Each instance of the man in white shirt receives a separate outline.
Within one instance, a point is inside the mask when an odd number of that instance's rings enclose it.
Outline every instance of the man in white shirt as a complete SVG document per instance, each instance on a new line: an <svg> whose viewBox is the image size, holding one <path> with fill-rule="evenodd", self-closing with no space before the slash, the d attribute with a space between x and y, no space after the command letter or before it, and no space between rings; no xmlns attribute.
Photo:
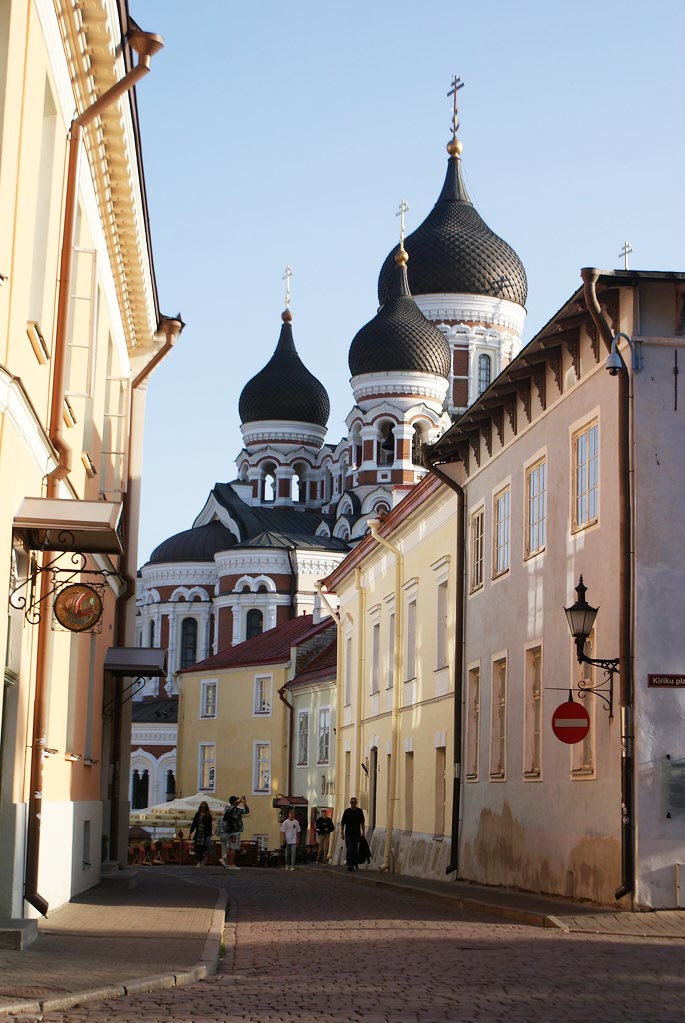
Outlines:
<svg viewBox="0 0 685 1023"><path fill-rule="evenodd" d="M295 870L296 854L297 846L301 829L299 822L295 818L295 811L291 808L288 813L288 817L282 823L280 830L283 835L283 843L285 851L285 870Z"/></svg>

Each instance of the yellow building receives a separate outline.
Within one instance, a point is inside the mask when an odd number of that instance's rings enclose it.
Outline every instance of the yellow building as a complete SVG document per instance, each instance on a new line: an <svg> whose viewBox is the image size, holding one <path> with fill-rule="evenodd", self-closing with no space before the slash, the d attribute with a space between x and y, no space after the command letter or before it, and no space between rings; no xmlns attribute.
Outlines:
<svg viewBox="0 0 685 1023"><path fill-rule="evenodd" d="M230 795L246 796L251 815L245 820L245 839L258 842L261 848L279 848L282 811L292 802L300 817L305 839L308 801L303 793L293 792L294 710L286 683L303 672L330 644L333 625L329 618L314 624L312 615L303 615L209 658L180 673L181 686L179 718L177 783L180 797L202 792L227 800Z"/></svg>
<svg viewBox="0 0 685 1023"><path fill-rule="evenodd" d="M6 651L1 689L0 918L16 920L61 904L98 881L102 862L126 855L127 792L128 718L122 695L127 653L108 655L112 672L104 673L107 649L133 646L133 601L145 390L149 373L171 347L183 323L160 316L151 255L134 86L146 74L163 41L130 23L126 4L105 5L95 0L0 0L0 450L0 573L10 592L9 613L0 614L0 650ZM62 592L67 583L92 586L90 590Z"/></svg>
<svg viewBox="0 0 685 1023"><path fill-rule="evenodd" d="M340 811L355 794L365 814L374 864L402 873L444 877L449 864L452 811L451 765L454 759L454 651L456 534L455 529L456 496L433 476L426 477L384 520L369 523L373 534L367 536L324 583L339 599L341 657L337 677L337 804Z"/></svg>

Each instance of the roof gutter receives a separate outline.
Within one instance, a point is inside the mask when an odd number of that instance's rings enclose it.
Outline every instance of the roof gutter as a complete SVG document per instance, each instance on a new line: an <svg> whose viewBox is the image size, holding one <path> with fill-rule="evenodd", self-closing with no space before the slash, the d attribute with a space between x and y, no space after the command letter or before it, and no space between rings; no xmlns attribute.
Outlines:
<svg viewBox="0 0 685 1023"><path fill-rule="evenodd" d="M462 487L439 468L431 459L429 444L422 447L422 457L425 467L456 493L457 501L456 545L455 559L456 575L454 681L453 734L453 746L454 766L453 771L450 861L446 868L446 874L454 873L458 875L463 751L462 746L463 720L463 684L465 617L465 549L466 541L465 518L465 493Z"/></svg>
<svg viewBox="0 0 685 1023"><path fill-rule="evenodd" d="M614 894L617 900L634 893L635 869L634 843L635 839L634 826L633 768L635 752L632 705L634 688L632 648L633 644L631 615L632 601L632 497L630 451L631 417L631 378L599 303L595 287L602 272L594 268L582 268L581 274L586 305L600 336L609 350L616 353L621 366L615 370L618 377L617 466L619 497L619 657L621 724L621 840L622 882Z"/></svg>

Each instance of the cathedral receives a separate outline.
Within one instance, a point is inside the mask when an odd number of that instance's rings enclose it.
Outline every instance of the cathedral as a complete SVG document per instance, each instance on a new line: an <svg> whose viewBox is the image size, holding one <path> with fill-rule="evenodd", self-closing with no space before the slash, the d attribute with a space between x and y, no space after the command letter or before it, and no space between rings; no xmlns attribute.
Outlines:
<svg viewBox="0 0 685 1023"><path fill-rule="evenodd" d="M174 793L175 750L167 729L174 719L179 670L314 609L316 581L328 575L366 534L369 520L385 516L427 472L422 460L422 445L434 442L520 351L527 293L526 271L515 250L489 228L472 203L464 183L456 104L458 78L453 84L454 116L445 177L434 207L415 231L404 236L404 201L401 207L402 236L379 270L377 313L352 338L348 357L352 402L343 437L336 444L326 441L330 404L325 387L305 366L297 353L288 287L276 348L267 363L246 383L238 402L243 446L236 460L236 479L215 484L190 528L161 542L138 574L138 644L168 649L168 677L148 681L135 696L131 767L133 807L151 805ZM149 705L155 699L165 726L155 741Z"/></svg>

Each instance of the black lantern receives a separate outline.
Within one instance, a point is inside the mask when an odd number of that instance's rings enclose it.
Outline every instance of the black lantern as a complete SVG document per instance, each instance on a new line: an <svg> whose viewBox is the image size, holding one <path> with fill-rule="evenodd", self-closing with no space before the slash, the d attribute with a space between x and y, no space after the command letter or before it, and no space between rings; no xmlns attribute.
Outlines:
<svg viewBox="0 0 685 1023"><path fill-rule="evenodd" d="M599 609L588 604L586 600L586 588L581 574L576 591L577 599L573 605L564 609L571 634L575 641L578 662L601 668L605 674L604 684L594 685L586 679L581 679L577 685L578 695L583 699L589 692L603 700L611 719L613 715L613 676L619 669L619 659L590 658L585 653L585 644L592 631L597 614Z"/></svg>
<svg viewBox="0 0 685 1023"><path fill-rule="evenodd" d="M576 589L577 599L573 605L564 609L571 634L576 641L580 661L585 642L592 631L595 619L599 609L588 604L585 598L587 589L584 584L582 574Z"/></svg>

